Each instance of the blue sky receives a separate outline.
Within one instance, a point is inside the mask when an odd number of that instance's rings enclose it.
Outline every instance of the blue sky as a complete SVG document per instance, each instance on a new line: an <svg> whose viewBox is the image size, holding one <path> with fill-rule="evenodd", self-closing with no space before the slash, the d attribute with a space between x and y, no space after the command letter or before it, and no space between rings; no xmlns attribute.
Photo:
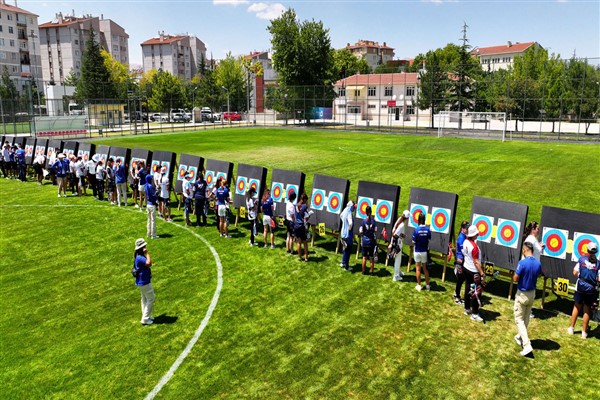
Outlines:
<svg viewBox="0 0 600 400"><path fill-rule="evenodd" d="M137 0L69 1L19 0L18 6L39 15L40 24L54 19L56 13L70 14L74 11L75 15L90 14L111 19L125 28L130 36L130 59L132 64L141 64L142 57L140 43L157 35L159 30L171 34L190 33L201 39L207 46L207 55L222 59L228 51L236 55L270 49L269 18L276 18L286 8L294 8L300 20L320 20L329 31L333 47L339 48L362 39L384 42L395 49L396 58L412 58L419 53L444 46L448 43L459 43L463 21L468 25L468 37L472 47L484 47L504 44L508 41L517 42L536 41L553 53L559 53L562 58L570 58L575 50L577 57L596 58L594 64L600 64L600 0L510 0L486 1L466 0L456 1L434 0L390 0L386 1L354 0L323 0L267 2L241 0L169 1Z"/></svg>

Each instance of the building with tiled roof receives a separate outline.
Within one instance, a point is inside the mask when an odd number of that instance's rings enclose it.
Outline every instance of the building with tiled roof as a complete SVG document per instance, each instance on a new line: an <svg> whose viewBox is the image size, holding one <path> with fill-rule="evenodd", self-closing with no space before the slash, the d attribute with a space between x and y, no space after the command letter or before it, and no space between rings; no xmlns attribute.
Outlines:
<svg viewBox="0 0 600 400"><path fill-rule="evenodd" d="M393 59L394 55L394 48L389 47L385 41L381 46L378 42L367 40L360 40L353 45L349 43L347 44L346 48L359 59L365 59L373 71L378 65L385 64Z"/></svg>
<svg viewBox="0 0 600 400"><path fill-rule="evenodd" d="M40 34L41 54L44 80L50 83L62 83L69 75L72 70L76 77L81 76L81 66L86 43L93 27L96 40L104 50L110 53L113 58L126 65L129 63L128 50L128 44L129 36L123 28L110 19L99 18L88 15L80 17L65 15L59 12L54 20L40 25Z"/></svg>
<svg viewBox="0 0 600 400"><path fill-rule="evenodd" d="M471 53L472 56L477 58L482 66L483 70L491 72L501 69L508 69L512 64L516 56L521 56L528 48L542 48L537 42L513 43L509 40L506 44L502 45L475 48Z"/></svg>
<svg viewBox="0 0 600 400"><path fill-rule="evenodd" d="M0 73L6 66L10 78L19 92L24 92L29 84L33 80L39 88L41 84L42 75L41 66L39 33L38 28L38 15L13 5L7 4L5 0L0 0Z"/></svg>
<svg viewBox="0 0 600 400"><path fill-rule="evenodd" d="M266 87L277 85L278 75L274 69L272 63L272 53L269 51L253 51L243 57L249 59L252 64L257 62L261 63L263 70L262 76L253 76L252 92L250 95L252 100L250 104L249 112L252 114L255 111L261 114L265 109L265 101L264 94Z"/></svg>
<svg viewBox="0 0 600 400"><path fill-rule="evenodd" d="M184 35L167 35L163 32L159 32L158 36L147 40L141 43L143 58L143 65L144 71L149 71L153 69L167 71L183 80L188 81L197 74L200 69L202 64L206 62L206 46L201 40L194 36L186 34Z"/></svg>

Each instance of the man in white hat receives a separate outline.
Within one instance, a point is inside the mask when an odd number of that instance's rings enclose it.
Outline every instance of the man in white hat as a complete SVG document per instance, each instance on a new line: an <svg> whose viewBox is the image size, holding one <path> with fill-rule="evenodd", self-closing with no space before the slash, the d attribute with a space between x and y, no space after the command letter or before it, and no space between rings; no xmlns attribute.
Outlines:
<svg viewBox="0 0 600 400"><path fill-rule="evenodd" d="M136 274L135 285L139 287L141 295L141 302L142 316L141 321L142 325L149 325L153 324L154 320L152 317L153 308L155 297L153 287L151 281L151 271L152 261L146 246L148 245L143 238L140 238L135 241L134 260L134 267Z"/></svg>
<svg viewBox="0 0 600 400"><path fill-rule="evenodd" d="M410 217L410 211L405 210L395 223L392 229L392 239L388 247L389 257L394 259L394 270L393 281L401 281L403 278L403 273L401 272L402 252L403 241L405 237L406 222Z"/></svg>
<svg viewBox="0 0 600 400"><path fill-rule="evenodd" d="M69 171L69 162L63 153L58 153L57 158L51 168L55 171L58 187L58 197L61 197L61 190L63 194L63 197L67 197L66 193L66 189L67 183L66 178Z"/></svg>

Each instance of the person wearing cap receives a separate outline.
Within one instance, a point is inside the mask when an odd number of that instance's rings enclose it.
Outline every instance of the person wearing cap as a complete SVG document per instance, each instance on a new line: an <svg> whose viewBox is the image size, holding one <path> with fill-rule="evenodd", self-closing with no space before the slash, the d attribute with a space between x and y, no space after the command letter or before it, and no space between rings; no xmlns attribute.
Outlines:
<svg viewBox="0 0 600 400"><path fill-rule="evenodd" d="M194 208L196 219L196 226L205 225L207 224L206 205L207 183L202 172L198 172L197 177L193 184L194 198Z"/></svg>
<svg viewBox="0 0 600 400"><path fill-rule="evenodd" d="M344 210L341 212L340 217L342 224L340 232L342 246L343 248L342 260L340 266L347 271L351 271L354 269L349 266L349 262L353 244L353 224L354 220L353 215L353 211L357 208L353 201L348 201L348 202Z"/></svg>
<svg viewBox="0 0 600 400"><path fill-rule="evenodd" d="M151 325L154 321L152 314L154 306L155 296L153 287L151 281L151 271L152 261L149 253L147 249L147 242L142 238L135 240L134 260L134 266L136 273L135 285L138 286L141 294L141 302L142 316L140 321L142 325Z"/></svg>
<svg viewBox="0 0 600 400"><path fill-rule="evenodd" d="M146 199L147 204L146 209L148 218L147 223L147 236L152 239L158 238L156 231L156 215L157 197L155 188L153 184L153 178L151 174L145 174L145 180L144 191Z"/></svg>
<svg viewBox="0 0 600 400"><path fill-rule="evenodd" d="M524 241L521 254L525 257L519 261L513 277L513 282L517 282L517 292L515 296L514 309L514 317L518 332L514 339L522 348L521 355L526 357L533 358L533 351L527 330L529 323L531 312L535 297L536 282L538 277L542 274L542 269L540 261L533 256L533 244Z"/></svg>
<svg viewBox="0 0 600 400"><path fill-rule="evenodd" d="M597 257L598 251L598 245L592 241L587 244L587 255L580 257L573 270L573 275L577 276L576 289L574 296L574 306L571 318L571 323L568 329L568 334L574 334L574 328L578 317L583 307L583 323L581 335L584 340L588 337L587 329L588 329L592 306L598 298L598 292L597 287L600 286L600 262Z"/></svg>
<svg viewBox="0 0 600 400"><path fill-rule="evenodd" d="M377 226L376 222L372 217L372 208L368 205L365 210L366 218L361 223L359 230L359 234L361 235L362 263L361 267L363 275L367 275L366 270L366 265L367 259L369 259L370 265L370 274L373 275L374 271L374 254L376 243Z"/></svg>
<svg viewBox="0 0 600 400"><path fill-rule="evenodd" d="M463 305L464 301L461 297L460 293L463 285L465 281L465 276L463 271L464 257L462 250L465 241L467 237L468 230L470 226L469 222L464 219L461 223L460 230L456 242L455 265L454 271L456 278L455 292L453 296L455 304L459 305Z"/></svg>
<svg viewBox="0 0 600 400"><path fill-rule="evenodd" d="M184 213L186 225L191 226L192 224L190 218L190 213L192 205L193 191L193 185L191 181L191 175L187 171L184 176L184 180L182 186L182 193L184 201Z"/></svg>
<svg viewBox="0 0 600 400"><path fill-rule="evenodd" d="M53 162L52 168L55 172L58 185L58 197L61 197L61 190L63 193L63 197L66 197L66 177L69 170L69 162L65 159L65 155L63 153L59 153L54 163Z"/></svg>
<svg viewBox="0 0 600 400"><path fill-rule="evenodd" d="M127 191L126 180L127 174L121 158L117 158L116 162L115 171L115 181L117 196L117 203L119 207L123 204L126 208L127 204Z"/></svg>
<svg viewBox="0 0 600 400"><path fill-rule="evenodd" d="M410 217L410 213L408 210L404 210L402 214L395 223L392 229L392 238L388 247L389 257L394 259L394 270L393 281L400 281L404 278L401 269L403 239L404 241L405 235L406 222Z"/></svg>
<svg viewBox="0 0 600 400"><path fill-rule="evenodd" d="M414 288L419 291L422 291L421 280L421 267L423 267L426 282L425 289L430 291L430 279L427 264L428 260L429 242L431 239L431 229L425 224L426 220L426 215L423 213L419 213L417 220L419 225L413 232L412 242L414 246L414 257L416 269L416 274L417 284Z"/></svg>
<svg viewBox="0 0 600 400"><path fill-rule="evenodd" d="M293 230L294 232L293 224L295 212L295 203L297 196L296 192L292 192L286 200L285 203L285 225L287 230L286 239L286 253L293 254L294 250L294 237Z"/></svg>
<svg viewBox="0 0 600 400"><path fill-rule="evenodd" d="M476 242L479 234L479 229L475 226L471 225L468 229L467 234L467 240L464 241L462 249L464 259L463 266L463 272L465 276L464 310L464 314L468 316L474 321L479 322L483 322L483 318L479 316L479 304L470 292L471 285L475 285L475 281L480 281L483 285L485 277L481 261L481 254L478 246Z"/></svg>

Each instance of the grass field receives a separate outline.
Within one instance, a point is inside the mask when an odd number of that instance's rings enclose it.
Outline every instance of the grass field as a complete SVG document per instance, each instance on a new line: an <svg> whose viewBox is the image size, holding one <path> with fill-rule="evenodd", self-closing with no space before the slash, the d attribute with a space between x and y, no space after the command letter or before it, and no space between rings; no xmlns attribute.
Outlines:
<svg viewBox="0 0 600 400"><path fill-rule="evenodd" d="M245 223L232 231L232 239L219 238L215 227L185 228L179 211L173 224L158 222L159 239L148 243L154 261L153 280L156 293L155 315L158 323L148 327L140 326L139 293L130 275L134 239L145 235L145 214L135 210L108 206L90 198L56 198L55 186L1 180L0 185L0 311L2 399L142 398L148 394L176 360L204 318L217 288L217 262L199 235L213 245L223 265L223 285L215 311L195 346L156 398L206 399L231 398L426 399L597 398L600 327L593 322L590 340L565 334L568 320L563 314L539 311L529 328L536 356L535 361L523 358L512 338L516 331L506 282L494 282L483 312L486 324L471 322L451 300L453 282L440 282L441 266L432 268L435 284L431 292L415 292L413 272L401 283L391 281L391 269L378 264L376 278L341 271L333 238L319 239L306 265L285 254L279 234L276 250L248 247ZM355 197L358 179L401 185L401 204L406 206L411 186L459 193L458 219L468 218L473 195L525 203L530 206L530 219L539 220L542 204L600 213L600 197L588 174L598 172L600 153L597 145L582 145L431 138L329 131L266 129L232 129L185 134L151 135L102 140L102 144L190 153L233 162L304 171L309 185L315 172L351 179L351 197ZM551 296L550 307L567 311L570 303Z"/></svg>

